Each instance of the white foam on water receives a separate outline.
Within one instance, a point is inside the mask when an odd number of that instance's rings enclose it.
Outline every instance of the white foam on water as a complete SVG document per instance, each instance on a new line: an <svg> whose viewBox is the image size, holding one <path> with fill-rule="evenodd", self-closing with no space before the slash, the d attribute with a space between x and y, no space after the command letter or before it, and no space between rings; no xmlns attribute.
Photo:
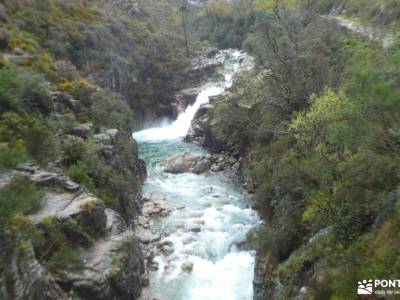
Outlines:
<svg viewBox="0 0 400 300"><path fill-rule="evenodd" d="M194 104L190 106L188 106L184 113L180 114L177 119L172 124L156 128L152 128L141 131L133 134L133 137L137 140L142 142L149 141L155 142L159 141L168 140L172 140L182 138L186 135L191 125L191 123L196 113L201 105L209 102L209 97L214 96L221 94L224 90L223 88L214 86L206 89L201 92L198 96Z"/></svg>
<svg viewBox="0 0 400 300"><path fill-rule="evenodd" d="M247 300L252 299L253 291L252 282L253 278L254 256L247 252L233 252L227 254L223 259L215 263L198 257L191 257L194 262L194 267L187 287L187 291L183 299L198 300L214 300L218 299L235 300Z"/></svg>

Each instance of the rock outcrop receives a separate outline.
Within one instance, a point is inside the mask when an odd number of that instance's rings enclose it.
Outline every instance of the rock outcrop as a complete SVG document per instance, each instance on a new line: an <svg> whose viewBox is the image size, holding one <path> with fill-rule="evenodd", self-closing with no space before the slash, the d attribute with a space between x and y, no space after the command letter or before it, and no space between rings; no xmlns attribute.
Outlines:
<svg viewBox="0 0 400 300"><path fill-rule="evenodd" d="M91 123L84 123L74 127L73 130L74 135L83 138L88 138L93 132L93 124Z"/></svg>
<svg viewBox="0 0 400 300"><path fill-rule="evenodd" d="M185 142L190 142L198 145L217 153L225 149L225 145L222 141L215 137L213 132L209 123L209 114L214 110L214 106L211 104L203 104L199 109L195 115L190 128L185 138Z"/></svg>
<svg viewBox="0 0 400 300"><path fill-rule="evenodd" d="M13 176L18 175L27 177L33 183L46 191L40 210L27 216L31 222L43 236L48 246L47 252L39 254L40 258L50 257L53 250L52 234L55 230L65 237L68 247L72 247L79 252L79 259L81 267L75 271L66 264L65 269L47 270L44 263L38 259L31 242L24 242L22 248L19 241L10 241L3 243L14 246L6 250L3 256L3 263L8 267L9 271L4 278L0 278L0 298L25 299L79 299L137 299L140 295L142 287L148 284L147 272L140 242L136 237L134 231L118 211L111 208L107 208L101 199L87 192L79 184L72 181L56 163L50 163L45 170L32 162L20 166L15 170L2 174L0 179L1 185L7 185ZM154 195L153 201L159 201L160 196Z"/></svg>
<svg viewBox="0 0 400 300"><path fill-rule="evenodd" d="M83 271L75 273L61 273L61 279L63 283L70 286L72 293L83 299L137 299L140 295L142 286L147 285L148 280L140 246L133 232L129 230L117 235L112 235L105 239L97 241L93 246L82 253L82 259L84 263Z"/></svg>
<svg viewBox="0 0 400 300"><path fill-rule="evenodd" d="M175 95L175 99L176 99L174 103L172 103L172 118L175 119L177 118L179 114L183 113L188 106L194 104L198 95L201 91L203 87L198 87L196 88L191 88L185 89L178 91Z"/></svg>
<svg viewBox="0 0 400 300"><path fill-rule="evenodd" d="M217 70L223 66L224 58L223 52L218 49L214 48L209 48L204 51L198 56L192 60L190 68L186 72L186 86L197 86L201 85L210 80L215 74Z"/></svg>
<svg viewBox="0 0 400 300"><path fill-rule="evenodd" d="M59 286L55 281L53 277L41 264L36 258L32 244L30 242L25 245L24 249L17 247L18 241L9 240L6 235L1 235L1 245L10 245L10 249L3 249L2 256L2 261L6 271L1 274L5 277L0 277L0 299L8 299L23 300L28 299L59 300L68 299L67 295Z"/></svg>

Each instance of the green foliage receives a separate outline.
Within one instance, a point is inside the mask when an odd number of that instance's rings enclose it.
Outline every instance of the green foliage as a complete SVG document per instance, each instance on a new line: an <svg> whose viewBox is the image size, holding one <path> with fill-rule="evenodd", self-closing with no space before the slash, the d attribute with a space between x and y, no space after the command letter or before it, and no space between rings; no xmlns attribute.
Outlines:
<svg viewBox="0 0 400 300"><path fill-rule="evenodd" d="M204 42L208 42L214 44L219 48L223 49L230 48L241 48L250 28L253 26L255 17L253 12L249 9L249 5L242 1L238 1L232 4L229 4L224 1L218 1L216 2L205 5L197 15L194 20L194 25L197 29L195 33L197 34L199 39Z"/></svg>
<svg viewBox="0 0 400 300"><path fill-rule="evenodd" d="M24 141L20 139L16 140L11 131L4 125L0 124L0 168L15 168L19 164L23 162L27 159L26 146Z"/></svg>
<svg viewBox="0 0 400 300"><path fill-rule="evenodd" d="M1 165L5 167L15 167L18 163L23 161L28 155L41 163L44 163L57 155L56 138L53 136L44 116L49 114L52 109L52 100L47 88L46 88L44 79L41 75L27 70L3 68L0 72L0 143L2 143L1 150Z"/></svg>
<svg viewBox="0 0 400 300"><path fill-rule="evenodd" d="M49 114L52 110L53 106L52 98L48 90L45 85L45 81L43 76L36 73L27 71L26 70L18 73L17 79L19 83L18 104L22 107L29 111L35 112L39 112L45 115Z"/></svg>
<svg viewBox="0 0 400 300"><path fill-rule="evenodd" d="M349 101L345 99L345 96L338 96L332 90L328 90L320 97L312 96L310 101L312 106L305 112L302 112L297 115L289 126L289 130L291 131L303 153L307 153L312 149L316 149L321 143L330 142L332 139L332 132L336 132L335 128L333 128L341 118L340 113L343 109L351 109Z"/></svg>
<svg viewBox="0 0 400 300"><path fill-rule="evenodd" d="M41 205L42 198L44 197L44 192L36 187L27 179L23 177L14 177L10 183L6 186L0 189L0 219L6 220L11 218L17 214L27 214L32 213L40 209Z"/></svg>
<svg viewBox="0 0 400 300"><path fill-rule="evenodd" d="M1 68L0 71L0 113L2 113L14 107L15 107L18 96L17 88L18 86L16 74L7 68Z"/></svg>
<svg viewBox="0 0 400 300"><path fill-rule="evenodd" d="M84 185L88 188L90 189L94 189L94 184L93 180L88 173L89 171L87 166L84 162L80 161L77 162L77 163L69 167L68 173L69 177L76 182L80 183Z"/></svg>
<svg viewBox="0 0 400 300"><path fill-rule="evenodd" d="M57 155L57 144L55 136L53 136L45 121L40 116L36 116L20 110L20 113L8 112L3 114L0 123L8 129L17 140L20 140L20 145L25 145L29 155L41 163L44 163Z"/></svg>
<svg viewBox="0 0 400 300"><path fill-rule="evenodd" d="M47 114L52 110L52 100L50 94L45 86L45 82L43 77L37 73L24 69L16 69L2 68L0 71L0 113L10 110L19 110L21 107L29 111Z"/></svg>
<svg viewBox="0 0 400 300"><path fill-rule="evenodd" d="M55 252L48 260L47 260L45 264L48 269L52 272L56 273L62 271L62 270L67 271L78 272L83 270L83 263L80 258L80 254L79 249L74 248L66 246Z"/></svg>
<svg viewBox="0 0 400 300"><path fill-rule="evenodd" d="M121 99L119 95L108 90L105 90L94 93L91 97L92 104L91 111L91 115L93 120L98 128L117 128L125 132L129 132L130 126L132 122L133 115L131 110L127 104Z"/></svg>
<svg viewBox="0 0 400 300"><path fill-rule="evenodd" d="M62 145L62 149L64 156L64 158L67 164L73 164L86 158L86 156L88 152L88 145L85 141L85 140L79 137L72 136L68 136L65 140Z"/></svg>
<svg viewBox="0 0 400 300"><path fill-rule="evenodd" d="M214 131L217 137L225 141L227 141L239 149L242 153L249 144L251 137L251 128L252 124L249 118L248 109L236 105L228 100L229 101L224 101L218 104L216 109L213 115L214 115L213 123L211 124Z"/></svg>
<svg viewBox="0 0 400 300"><path fill-rule="evenodd" d="M268 261L266 285L272 285L278 275L283 286L281 295L285 298L293 298L302 286L307 286L309 299L351 299L355 297L354 283L361 278L395 278L399 273L395 247L398 221L395 203L398 199L400 146L400 94L399 41L387 49L332 28L308 11L327 12L339 6L338 2L326 0L286 3L284 8L273 1L253 1L257 11L254 26L247 28L245 44L255 56L261 70L256 74L246 73L237 80L227 96L216 103L216 110L208 118L215 135L226 143L229 149L241 148L246 173L252 175L257 187L257 205L266 223L249 237ZM370 5L378 11L366 13L369 8L359 1L349 1L344 6L354 8L357 2L360 14L375 15L382 20L398 10L389 0ZM225 10L219 18L235 14ZM389 13L378 17L379 12Z"/></svg>
<svg viewBox="0 0 400 300"><path fill-rule="evenodd" d="M16 167L21 163L27 160L27 155L24 146L16 143L15 144L5 143L1 143L0 146L0 168L2 168L11 169Z"/></svg>
<svg viewBox="0 0 400 300"><path fill-rule="evenodd" d="M352 14L370 22L374 22L378 24L386 25L393 24L393 23L398 24L398 15L400 11L400 5L398 1L394 0L362 0L364 1L356 0L351 0L347 2L347 6Z"/></svg>

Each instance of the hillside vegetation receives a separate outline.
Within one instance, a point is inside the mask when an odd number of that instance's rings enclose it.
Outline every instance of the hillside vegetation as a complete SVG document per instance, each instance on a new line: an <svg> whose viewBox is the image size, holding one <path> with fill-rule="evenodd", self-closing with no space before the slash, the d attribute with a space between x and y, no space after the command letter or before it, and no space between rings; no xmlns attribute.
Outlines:
<svg viewBox="0 0 400 300"><path fill-rule="evenodd" d="M249 1L237 1L231 4L220 1L200 9L196 21L201 29L200 36L203 41L222 46L240 46L256 57L257 68L242 74L226 96L218 101L209 121L215 136L224 143L234 156L243 156L242 172L253 179L256 190L256 205L262 213L265 225L259 227L249 238L258 249L259 259L256 266L255 295L256 299L355 299L357 282L365 278L396 278L400 277L398 236L400 217L399 205L400 139L399 133L400 115L400 42L399 38L386 50L379 44L341 28L335 22L324 19L319 15L330 13L346 14L346 18L364 19L387 30L398 24L400 9L397 1L277 1L255 0L249 5Z"/></svg>
<svg viewBox="0 0 400 300"><path fill-rule="evenodd" d="M138 150L131 136L133 128L140 128L144 121L171 114L172 95L181 85L182 71L187 63L182 41L178 8L173 1L122 1L6 0L0 2L0 269L0 299L66 299L69 292L83 298L114 297L126 298L138 296L142 284L143 260L129 229L120 235L134 220L141 208L141 184L146 176L144 163L138 159ZM83 253L99 252L101 248L113 269L111 273L106 269L96 272L105 276L96 279L81 270L91 261L82 259ZM133 284L124 288L115 285L116 276L126 276ZM99 286L88 286L80 276L89 276ZM110 254L101 243L102 239L109 241ZM103 291L97 290L102 283Z"/></svg>

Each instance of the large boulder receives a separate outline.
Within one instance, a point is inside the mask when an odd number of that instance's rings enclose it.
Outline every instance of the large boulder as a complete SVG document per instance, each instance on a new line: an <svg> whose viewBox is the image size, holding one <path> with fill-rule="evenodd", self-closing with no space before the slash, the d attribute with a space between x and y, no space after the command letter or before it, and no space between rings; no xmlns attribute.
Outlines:
<svg viewBox="0 0 400 300"><path fill-rule="evenodd" d="M42 208L34 214L28 216L31 221L45 232L51 229L52 224L49 225L47 221L51 218L56 220L64 232L73 243L87 245L91 242L87 237L88 232L94 237L100 237L105 235L107 230L107 216L105 212L105 207L102 201L95 196L85 193L80 193L76 194L70 193L64 193L58 194L50 192L44 197Z"/></svg>
<svg viewBox="0 0 400 300"><path fill-rule="evenodd" d="M206 148L214 152L221 152L226 147L225 143L217 138L211 128L209 120L209 114L214 111L214 106L211 104L203 104L199 109L195 115L192 121L191 126L185 138L185 142L190 142L201 146Z"/></svg>
<svg viewBox="0 0 400 300"><path fill-rule="evenodd" d="M69 299L63 290L57 284L52 276L41 264L36 258L33 247L31 242L23 242L24 247L18 247L20 241L10 238L12 236L2 235L0 242L2 246L2 263L6 271L0 274L0 299L9 299L22 300L29 299L58 300Z"/></svg>
<svg viewBox="0 0 400 300"><path fill-rule="evenodd" d="M148 278L140 245L133 232L128 230L118 235L113 235L106 239L97 241L93 246L82 253L81 257L84 264L83 271L77 272L65 272L60 274L59 279L62 285L69 286L72 293L83 299L97 299L101 300L116 299L137 299L140 295L142 287L148 284Z"/></svg>
<svg viewBox="0 0 400 300"><path fill-rule="evenodd" d="M211 161L207 157L203 156L196 156L191 154L187 152L182 153L178 153L166 159L162 164L164 172L175 174L183 173L188 172L192 172L196 174L206 173L211 167Z"/></svg>
<svg viewBox="0 0 400 300"><path fill-rule="evenodd" d="M84 123L74 127L73 130L74 135L83 138L87 138L92 134L93 128L93 124L91 123Z"/></svg>

